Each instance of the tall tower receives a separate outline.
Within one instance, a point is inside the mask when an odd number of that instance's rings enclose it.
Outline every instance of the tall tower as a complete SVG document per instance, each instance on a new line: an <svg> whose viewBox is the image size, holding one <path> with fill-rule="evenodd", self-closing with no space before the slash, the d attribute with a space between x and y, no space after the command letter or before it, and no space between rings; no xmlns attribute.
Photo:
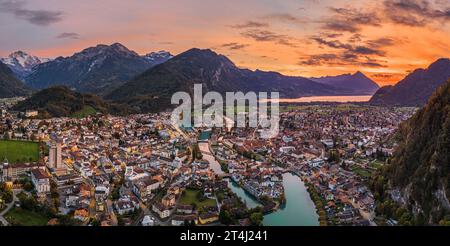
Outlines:
<svg viewBox="0 0 450 246"><path fill-rule="evenodd" d="M57 168L62 168L62 152L61 154L62 149L61 144L62 146L61 141L57 140L52 140L50 143L49 156L48 163L48 167L50 168L59 169Z"/></svg>

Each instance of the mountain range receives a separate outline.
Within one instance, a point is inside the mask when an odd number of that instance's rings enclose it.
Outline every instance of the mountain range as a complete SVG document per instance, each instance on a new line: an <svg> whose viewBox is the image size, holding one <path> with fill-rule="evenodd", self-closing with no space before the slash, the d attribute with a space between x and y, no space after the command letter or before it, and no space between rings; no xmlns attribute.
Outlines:
<svg viewBox="0 0 450 246"><path fill-rule="evenodd" d="M24 80L29 87L37 90L58 85L62 85L81 92L94 93L103 96L124 84L135 79L150 69L171 59L173 55L166 51L152 52L142 56L120 44L116 43L111 45L99 45L85 49L68 57L59 57L53 60L36 58L23 52L16 52L5 58L16 73L17 77ZM303 77L285 76L275 72L253 71L246 69L239 69L226 57L207 50L193 49L183 53L178 61L185 59L184 63L169 64L166 66L185 66L176 69L185 71L189 69L189 60L196 64L192 69L204 69L205 74L214 72L207 69L217 69L217 67L209 66L208 61L212 64L222 64L224 69L231 73L220 77L214 84L213 89L218 89L224 91L253 90L257 88L263 91L277 91L279 86L283 96L287 97L333 95L344 95L367 94L373 93L374 87L378 88L376 84L360 72L353 74L310 79ZM215 56L209 56L207 62L199 61L194 51L212 54ZM191 78L187 75L186 79L196 79L197 83L203 81L201 77ZM221 79L232 80L220 85Z"/></svg>
<svg viewBox="0 0 450 246"><path fill-rule="evenodd" d="M25 82L31 87L35 89L41 89L51 87L57 85L63 85L81 92L87 92L102 95L114 89L155 65L165 62L173 56L169 53L164 51L151 53L144 56L140 56L135 52L118 43L110 45L99 45L85 49L68 57L59 57L51 61L35 66L30 74L25 78Z"/></svg>
<svg viewBox="0 0 450 246"><path fill-rule="evenodd" d="M286 97L293 98L305 96L336 95L341 95L343 92L332 86L315 82L307 78L301 77L286 76L276 72L267 72L258 70L254 71L238 68L231 60L208 49L203 50L194 48L180 54L174 57L168 61L148 70L142 74L108 94L106 98L128 104L143 112L156 111L170 107L170 99L173 94L178 91L184 91L192 94L195 82L203 84L203 92L216 91L220 93L241 91L245 93L250 91L259 92L266 92L279 91L281 97Z"/></svg>
<svg viewBox="0 0 450 246"><path fill-rule="evenodd" d="M358 95L373 95L380 87L372 80L359 71L353 74L344 74L336 76L329 76L314 78L309 78L312 80L319 83L332 86L344 92L347 91L347 94Z"/></svg>
<svg viewBox="0 0 450 246"><path fill-rule="evenodd" d="M371 104L384 105L422 106L432 93L440 85L450 76L450 60L443 57L432 64L426 69L419 69L415 70L394 86L387 86L379 88L377 84L361 72L332 76L308 78L297 76L288 76L275 72L239 68L230 59L211 50L194 48L175 56L166 51L153 52L142 56L118 43L110 45L99 45L85 49L68 57L59 57L53 60L43 59L18 51L3 59L7 61L13 71L19 79L25 74L24 81L27 86L36 90L62 85L82 93L93 93L111 100L116 100L122 103L127 103L144 112L164 109L168 107L171 95L178 91L186 91L192 93L193 83L202 83L204 91L216 91L223 93L230 91L280 92L280 97L291 98L310 96L353 95L370 95L376 92L370 101ZM14 88L19 88L16 80Z"/></svg>
<svg viewBox="0 0 450 246"><path fill-rule="evenodd" d="M24 85L24 83L15 77L13 71L5 64L0 61L0 98L5 98L21 96L25 96L29 94L31 90Z"/></svg>
<svg viewBox="0 0 450 246"><path fill-rule="evenodd" d="M386 86L379 89L373 96L370 101L371 104L384 105L415 106L423 106L428 100L428 99L436 89L450 78L450 59L446 58L441 58L434 62L425 69L417 69L410 73L403 79L393 86Z"/></svg>
<svg viewBox="0 0 450 246"><path fill-rule="evenodd" d="M27 75L29 75L34 67L42 63L44 63L49 61L52 59L46 58L42 58L28 54L25 52L19 50L19 51L14 52L4 58L0 58L0 61L7 65L8 67L12 69L12 70L16 76L18 78L23 80Z"/></svg>

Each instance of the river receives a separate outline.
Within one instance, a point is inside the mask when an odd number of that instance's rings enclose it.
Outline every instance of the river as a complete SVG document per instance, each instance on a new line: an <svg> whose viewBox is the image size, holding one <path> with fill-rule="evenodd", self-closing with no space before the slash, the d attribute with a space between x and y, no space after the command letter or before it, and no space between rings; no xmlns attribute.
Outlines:
<svg viewBox="0 0 450 246"><path fill-rule="evenodd" d="M263 224L267 226L319 226L318 216L313 202L310 198L309 194L304 184L299 177L289 173L285 173L283 176L283 184L285 192L286 204L275 212L264 216ZM212 170L219 175L224 173L221 169L220 165L211 153L207 142L198 143L204 159L209 162ZM250 209L260 205L252 196L247 193L239 186L230 180L229 181L228 187L243 200Z"/></svg>
<svg viewBox="0 0 450 246"><path fill-rule="evenodd" d="M209 147L209 143L207 142L200 142L198 143L200 151L202 152L203 158L205 160L209 162L211 168L214 172L215 174L219 175L224 174L224 173L221 168L220 164L216 161L215 157L211 154Z"/></svg>
<svg viewBox="0 0 450 246"><path fill-rule="evenodd" d="M314 204L304 184L299 177L290 173L285 173L283 176L283 185L285 190L286 204L276 212L266 215L263 222L267 226L319 226L319 218Z"/></svg>

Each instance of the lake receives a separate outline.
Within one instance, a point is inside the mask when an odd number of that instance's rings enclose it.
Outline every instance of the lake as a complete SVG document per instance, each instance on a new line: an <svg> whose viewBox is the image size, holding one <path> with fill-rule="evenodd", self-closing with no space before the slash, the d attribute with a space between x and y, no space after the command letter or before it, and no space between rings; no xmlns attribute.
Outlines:
<svg viewBox="0 0 450 246"><path fill-rule="evenodd" d="M352 96L313 96L309 97L291 98L280 98L279 101L281 103L300 103L319 102L338 102L342 103L351 102L368 102L372 96L370 95L354 95ZM267 100L270 101L270 99Z"/></svg>

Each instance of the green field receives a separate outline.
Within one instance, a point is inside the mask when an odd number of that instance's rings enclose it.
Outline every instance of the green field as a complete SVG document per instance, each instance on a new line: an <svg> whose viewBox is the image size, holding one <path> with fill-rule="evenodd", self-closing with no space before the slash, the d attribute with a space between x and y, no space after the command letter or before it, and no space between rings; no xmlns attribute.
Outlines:
<svg viewBox="0 0 450 246"><path fill-rule="evenodd" d="M4 216L7 221L14 225L29 226L42 226L47 225L47 224L49 220L48 218L42 215L35 212L14 207Z"/></svg>
<svg viewBox="0 0 450 246"><path fill-rule="evenodd" d="M92 115L96 113L98 111L91 106L84 106L83 109L76 112L71 115L74 118L84 118L90 115Z"/></svg>
<svg viewBox="0 0 450 246"><path fill-rule="evenodd" d="M24 162L28 162L32 161L33 162L38 161L39 157L39 145L37 142L23 141L4 140L0 140L0 161L3 161L6 157L10 164L11 163Z"/></svg>
<svg viewBox="0 0 450 246"><path fill-rule="evenodd" d="M189 205L194 203L198 206L196 207L211 206L216 206L216 200L214 199L209 199L207 198L202 201L199 201L197 198L197 194L201 192L198 190L186 189L183 194L180 201L181 204Z"/></svg>
<svg viewBox="0 0 450 246"><path fill-rule="evenodd" d="M358 175L363 178L370 178L371 176L371 172L368 170L367 170L355 165L356 166L351 167L351 170Z"/></svg>

